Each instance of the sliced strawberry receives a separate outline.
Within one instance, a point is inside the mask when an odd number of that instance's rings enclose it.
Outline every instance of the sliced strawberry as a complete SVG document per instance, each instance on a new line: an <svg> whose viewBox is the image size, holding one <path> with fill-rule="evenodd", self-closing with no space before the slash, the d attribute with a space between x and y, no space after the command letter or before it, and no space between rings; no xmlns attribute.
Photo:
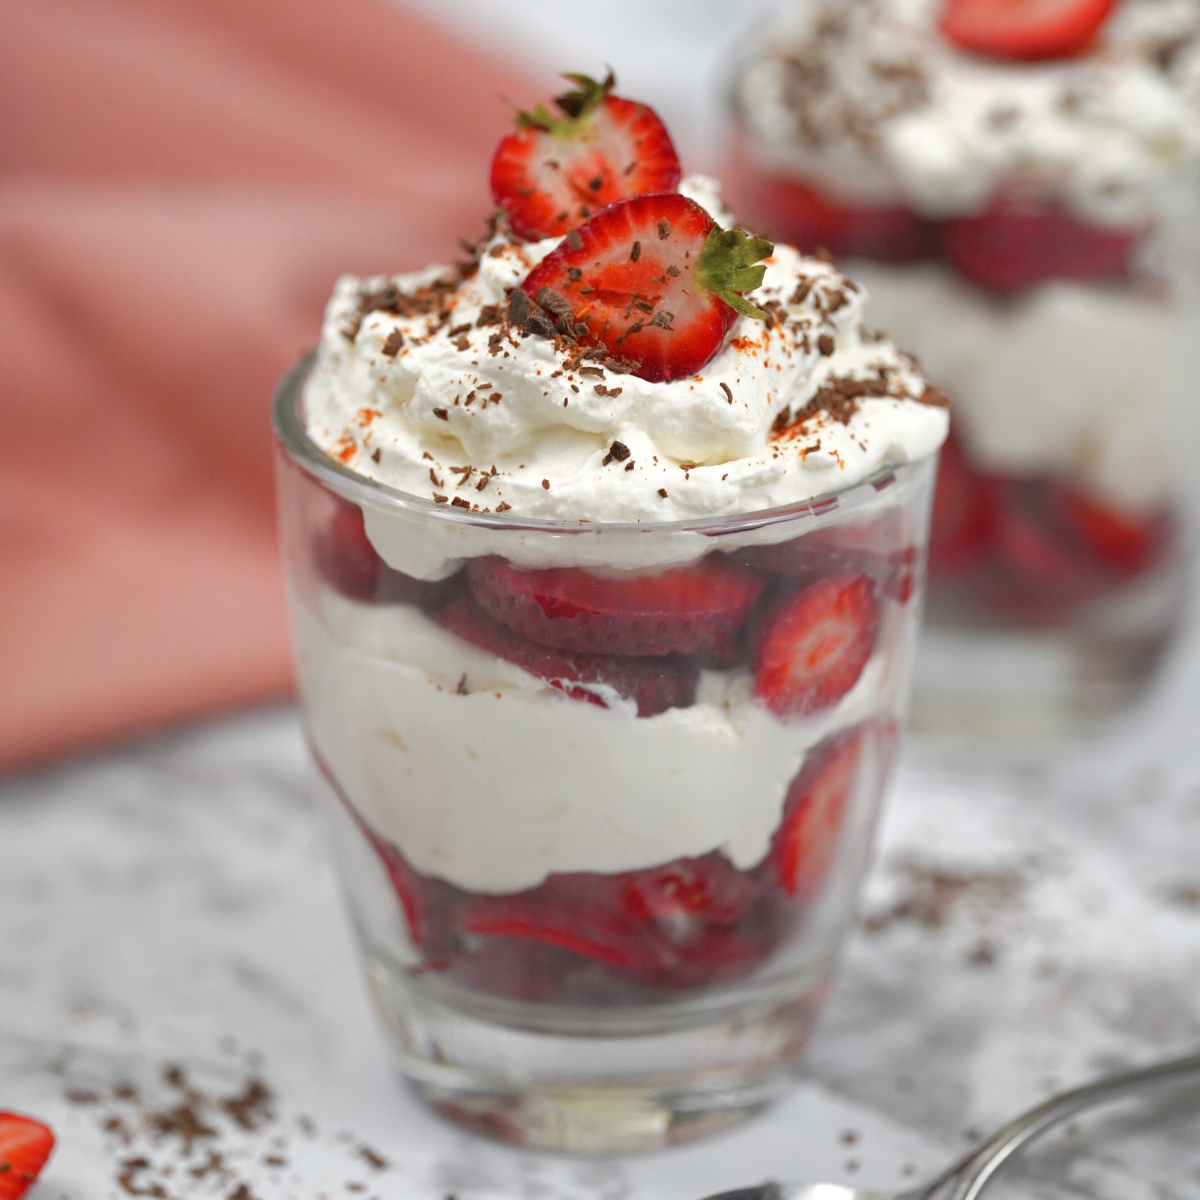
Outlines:
<svg viewBox="0 0 1200 1200"><path fill-rule="evenodd" d="M378 578L384 564L366 536L362 511L357 506L339 501L330 520L315 536L313 550L315 563L322 576L336 589L350 598L363 600L373 599Z"/></svg>
<svg viewBox="0 0 1200 1200"><path fill-rule="evenodd" d="M780 825L773 838L769 857L779 885L786 895L809 901L817 894L835 857L847 806L855 790L866 741L866 726L861 726L849 732L836 735L809 753L800 772L789 788Z"/></svg>
<svg viewBox="0 0 1200 1200"><path fill-rule="evenodd" d="M712 554L696 564L651 575L602 577L574 568L522 571L496 557L475 559L469 564L468 575L473 595L486 610L514 631L543 645L571 651L636 656L659 656L675 652L691 654L722 643L742 626L765 584L760 576Z"/></svg>
<svg viewBox="0 0 1200 1200"><path fill-rule="evenodd" d="M761 887L753 877L739 872L720 853L714 852L697 859L683 859L655 868L612 875L584 872L551 875L540 886L521 893L496 896L474 895L459 917L459 926L465 934L539 942L623 971L650 972L644 981L652 986L682 986L710 973L724 962L743 962L757 956L739 952L732 943L752 934L759 914L753 909Z"/></svg>
<svg viewBox="0 0 1200 1200"><path fill-rule="evenodd" d="M719 350L738 313L765 319L766 314L739 295L760 286L765 269L759 260L771 254L773 245L737 230L722 230L705 210L691 200L673 191L617 201L577 228L529 274L521 287L529 298L556 315L568 313L576 337L588 345L604 344L615 356L638 363L633 373L649 381L671 380L693 374Z"/></svg>
<svg viewBox="0 0 1200 1200"><path fill-rule="evenodd" d="M18 1200L29 1188L39 1175L55 1144L54 1134L48 1126L31 1118L8 1112L0 1112L0 1200Z"/></svg>
<svg viewBox="0 0 1200 1200"><path fill-rule="evenodd" d="M749 876L737 871L723 854L714 852L699 858L685 858L657 867L626 873L620 876L620 901L623 912L636 920L658 921L677 942L689 942L700 925L736 925L745 915L756 896L756 887Z"/></svg>
<svg viewBox="0 0 1200 1200"><path fill-rule="evenodd" d="M677 656L649 658L557 650L531 641L495 619L468 596L458 596L431 614L439 625L467 641L497 655L557 687L570 697L606 708L605 700L593 687L600 684L637 703L639 717L651 716L673 707L686 707L692 703L698 674L696 666Z"/></svg>
<svg viewBox="0 0 1200 1200"><path fill-rule="evenodd" d="M773 711L781 715L809 714L831 706L855 685L872 652L880 623L880 609L870 579L864 575L837 574L801 590L786 593L770 605L756 639L755 672L756 691Z"/></svg>
<svg viewBox="0 0 1200 1200"><path fill-rule="evenodd" d="M1135 231L1087 224L1057 209L1031 209L1006 201L997 201L987 212L975 217L954 218L945 223L944 242L948 257L968 279L994 292L1008 293L1051 279L1093 280L1127 275L1138 237Z"/></svg>
<svg viewBox="0 0 1200 1200"><path fill-rule="evenodd" d="M1072 56L1086 48L1113 10L1116 0L947 0L940 21L941 32L959 48L999 58L1029 61Z"/></svg>
<svg viewBox="0 0 1200 1200"><path fill-rule="evenodd" d="M1145 516L1123 513L1100 503L1073 488L1063 486L1053 498L1057 516L1067 536L1085 548L1096 562L1121 575L1135 575L1150 567L1161 558L1171 537L1170 521L1159 512Z"/></svg>
<svg viewBox="0 0 1200 1200"><path fill-rule="evenodd" d="M860 256L884 262L911 262L933 254L937 245L937 226L900 205L875 206L851 204L839 201L798 180L767 176L759 179L753 187L747 211L762 227L808 254L825 248L837 258Z"/></svg>
<svg viewBox="0 0 1200 1200"><path fill-rule="evenodd" d="M882 593L905 604L912 594L918 559L917 547L907 543L899 510L892 510L871 522L858 522L818 529L786 542L748 548L743 560L756 569L810 583L833 574L866 574L876 581Z"/></svg>
<svg viewBox="0 0 1200 1200"><path fill-rule="evenodd" d="M941 450L934 500L929 553L930 576L941 576L955 574L982 557L995 525L995 499L990 480L972 468L952 428Z"/></svg>
<svg viewBox="0 0 1200 1200"><path fill-rule="evenodd" d="M671 191L677 186L681 173L678 157L665 126L650 107L611 95L614 79L611 73L601 84L584 75L565 75L577 88L554 100L563 115L554 117L541 105L532 113L519 113L517 132L502 139L491 165L491 185L494 201L506 211L514 232L530 241L560 235L616 200L649 193Z"/></svg>
<svg viewBox="0 0 1200 1200"><path fill-rule="evenodd" d="M351 599L384 604L416 604L426 606L440 602L462 587L462 580L456 577L437 582L420 581L386 565L367 538L362 510L351 503L340 500L327 525L320 529L314 538L313 555L318 571L337 590Z"/></svg>

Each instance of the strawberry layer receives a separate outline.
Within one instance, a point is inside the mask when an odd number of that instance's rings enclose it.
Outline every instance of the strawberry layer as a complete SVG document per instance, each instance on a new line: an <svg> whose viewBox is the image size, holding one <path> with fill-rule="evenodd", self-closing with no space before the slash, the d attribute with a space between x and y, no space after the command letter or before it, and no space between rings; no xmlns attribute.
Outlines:
<svg viewBox="0 0 1200 1200"><path fill-rule="evenodd" d="M537 886L552 873L632 871L719 851L740 871L763 861L780 821L788 791L811 749L832 733L872 717L892 715L904 684L907 657L898 652L910 612L892 601L885 605L884 627L873 656L855 686L836 706L807 718L782 721L755 699L749 671L704 671L693 704L640 719L634 704L595 684L604 705L582 703L525 671L442 630L412 605L364 605L320 586L309 605L294 597L293 624L307 723L316 750L376 836L397 847L415 870L474 892L510 893ZM536 788L521 765L534 753L538 761ZM651 779L655 804L644 803Z"/></svg>

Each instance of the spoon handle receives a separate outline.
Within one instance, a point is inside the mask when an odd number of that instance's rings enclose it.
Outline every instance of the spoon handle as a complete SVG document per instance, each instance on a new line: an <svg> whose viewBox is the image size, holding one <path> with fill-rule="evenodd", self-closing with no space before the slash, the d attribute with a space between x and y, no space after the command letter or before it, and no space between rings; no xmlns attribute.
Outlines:
<svg viewBox="0 0 1200 1200"><path fill-rule="evenodd" d="M1200 1054L1194 1054L1145 1068L1109 1077L1057 1096L1015 1118L977 1147L967 1156L925 1187L908 1194L911 1200L923 1200L937 1196L949 1200L975 1200L1002 1163L1020 1147L1058 1122L1084 1109L1127 1092L1200 1073Z"/></svg>

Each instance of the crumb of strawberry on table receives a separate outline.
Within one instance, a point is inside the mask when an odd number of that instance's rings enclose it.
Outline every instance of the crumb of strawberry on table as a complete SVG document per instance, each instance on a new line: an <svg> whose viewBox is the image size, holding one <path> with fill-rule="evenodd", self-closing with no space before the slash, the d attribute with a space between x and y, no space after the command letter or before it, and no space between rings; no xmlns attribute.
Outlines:
<svg viewBox="0 0 1200 1200"><path fill-rule="evenodd" d="M0 1200L17 1200L24 1195L38 1177L53 1149L55 1142L54 1134L48 1126L30 1117L10 1112L0 1111Z"/></svg>

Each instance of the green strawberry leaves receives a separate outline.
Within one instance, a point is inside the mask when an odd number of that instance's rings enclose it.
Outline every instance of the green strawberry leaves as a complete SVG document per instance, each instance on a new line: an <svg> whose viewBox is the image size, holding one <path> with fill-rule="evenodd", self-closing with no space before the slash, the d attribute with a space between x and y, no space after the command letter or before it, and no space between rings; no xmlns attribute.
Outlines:
<svg viewBox="0 0 1200 1200"><path fill-rule="evenodd" d="M768 314L745 299L739 293L751 291L761 286L766 269L760 260L770 256L774 249L773 243L763 238L749 236L741 230L716 228L709 232L695 269L695 277L698 283L715 294L738 312L749 317L766 320Z"/></svg>
<svg viewBox="0 0 1200 1200"><path fill-rule="evenodd" d="M560 137L569 136L578 129L587 116L597 107L612 90L616 83L615 75L610 68L604 81L597 81L582 73L565 73L562 77L575 84L575 88L555 98L554 103L566 115L562 117L553 116L542 103L531 112L520 111L517 115L518 129L538 128Z"/></svg>

